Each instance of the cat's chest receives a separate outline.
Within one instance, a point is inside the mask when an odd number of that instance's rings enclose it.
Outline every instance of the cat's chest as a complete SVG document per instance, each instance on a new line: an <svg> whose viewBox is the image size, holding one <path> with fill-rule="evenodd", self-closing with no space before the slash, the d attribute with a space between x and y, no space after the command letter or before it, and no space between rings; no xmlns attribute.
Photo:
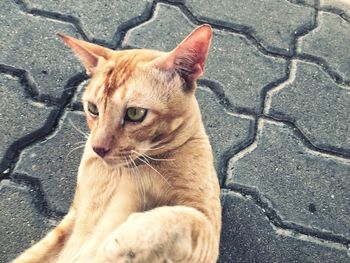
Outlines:
<svg viewBox="0 0 350 263"><path fill-rule="evenodd" d="M86 182L82 183L81 197L79 198L77 224L83 226L83 232L90 233L108 231L109 228L114 229L123 222L132 213L137 211L139 201L137 197L137 190L128 174L109 176L111 178L98 179L94 178L93 182Z"/></svg>
<svg viewBox="0 0 350 263"><path fill-rule="evenodd" d="M73 230L70 237L63 250L58 262L80 262L82 256L84 258L89 255L93 256L96 249L110 233L126 220L131 213L137 212L139 205L135 186L127 174L121 175L108 175L110 178L84 178L84 180L78 181L79 188L77 201L74 205L77 210L77 215Z"/></svg>

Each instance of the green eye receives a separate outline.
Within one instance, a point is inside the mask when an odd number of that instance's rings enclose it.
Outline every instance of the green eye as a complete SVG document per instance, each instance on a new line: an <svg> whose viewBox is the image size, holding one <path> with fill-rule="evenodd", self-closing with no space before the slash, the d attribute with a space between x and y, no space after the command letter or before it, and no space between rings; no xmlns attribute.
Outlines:
<svg viewBox="0 0 350 263"><path fill-rule="evenodd" d="M147 113L147 109L135 107L130 107L132 108L128 108L126 113L125 118L126 121L135 122L142 122L145 117Z"/></svg>
<svg viewBox="0 0 350 263"><path fill-rule="evenodd" d="M88 102L88 105L87 105L89 113L94 117L97 117L99 114L97 106L95 104Z"/></svg>

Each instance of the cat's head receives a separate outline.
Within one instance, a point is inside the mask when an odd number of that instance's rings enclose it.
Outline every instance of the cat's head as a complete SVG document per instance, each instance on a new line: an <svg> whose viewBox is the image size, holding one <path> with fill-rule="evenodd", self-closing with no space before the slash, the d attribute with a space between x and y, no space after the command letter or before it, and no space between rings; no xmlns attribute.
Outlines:
<svg viewBox="0 0 350 263"><path fill-rule="evenodd" d="M200 115L194 95L196 81L203 73L206 59L211 40L212 31L209 25L202 25L196 29L172 51L168 52L140 49L116 51L97 45L63 35L59 35L81 60L91 78L83 96L83 103L88 125L91 131L88 142L96 155L112 166L119 166L136 159L142 155L155 156L170 150L182 144L201 128L200 121Z"/></svg>

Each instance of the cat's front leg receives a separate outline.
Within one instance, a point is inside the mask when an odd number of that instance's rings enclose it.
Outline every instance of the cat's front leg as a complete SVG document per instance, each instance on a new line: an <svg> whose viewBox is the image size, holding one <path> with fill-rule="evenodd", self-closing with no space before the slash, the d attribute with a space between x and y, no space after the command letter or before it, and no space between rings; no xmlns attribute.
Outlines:
<svg viewBox="0 0 350 263"><path fill-rule="evenodd" d="M215 231L214 227L207 217L196 209L183 206L175 206L171 207L167 206L154 209L146 212L133 214L115 231L110 235L101 247L98 257L102 262L119 263L162 263L167 262L190 263L209 263L216 262L218 254L218 235Z"/></svg>

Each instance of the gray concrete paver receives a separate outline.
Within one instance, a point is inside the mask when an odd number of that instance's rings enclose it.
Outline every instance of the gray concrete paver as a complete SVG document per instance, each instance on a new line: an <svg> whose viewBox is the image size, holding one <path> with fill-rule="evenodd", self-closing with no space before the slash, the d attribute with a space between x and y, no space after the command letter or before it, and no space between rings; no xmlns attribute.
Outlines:
<svg viewBox="0 0 350 263"><path fill-rule="evenodd" d="M215 159L218 167L221 167L223 162L225 162L225 158L228 153L230 153L231 149L237 149L246 142L252 139L254 126L254 118L230 113L223 108L218 102L212 91L204 87L199 87L197 90L196 95L201 109L202 117L205 127L212 145ZM220 182L223 180L221 171L219 171Z"/></svg>
<svg viewBox="0 0 350 263"><path fill-rule="evenodd" d="M350 206L350 194L347 190L350 186L350 160L330 156L312 151L303 144L290 127L280 123L260 119L258 136L256 142L231 159L229 165L226 185L230 187L234 184L242 185L257 190L277 212L284 222L297 224L312 229L316 229L350 237Z"/></svg>
<svg viewBox="0 0 350 263"><path fill-rule="evenodd" d="M35 132L43 127L48 117L53 109L53 107L48 108L27 98L23 87L17 78L4 74L0 74L0 97L2 101L0 104L0 118L1 122L0 129L0 161L3 160L3 161L0 167L0 173L7 169L9 164L5 159L9 157L4 155L8 154L12 155L16 147L12 147L10 154L7 150L16 142L25 136Z"/></svg>
<svg viewBox="0 0 350 263"><path fill-rule="evenodd" d="M324 10L337 10L339 14L340 15L344 17L348 20L349 20L350 16L350 2L347 0L320 0L320 7Z"/></svg>
<svg viewBox="0 0 350 263"><path fill-rule="evenodd" d="M288 230L279 229L273 226L267 219L262 210L257 207L253 201L249 197L245 198L238 194L224 192L222 197L224 206L223 211L223 227L221 249L220 263L232 263L230 262L245 263L257 262L261 263L284 262L321 263L344 263L349 262L349 258L347 254L347 249L331 242L324 242L304 236L298 235Z"/></svg>
<svg viewBox="0 0 350 263"><path fill-rule="evenodd" d="M289 53L293 52L290 48L297 33L300 29L312 24L314 13L314 9L304 6L299 6L291 3L285 0L247 0L243 1L219 0L204 0L200 1L194 0L187 0L186 4L195 16L202 18L207 18L223 22L221 23L229 25L231 24L238 25L249 28L245 31L251 31L253 35L257 38L264 47L269 50L282 49Z"/></svg>
<svg viewBox="0 0 350 263"><path fill-rule="evenodd" d="M4 180L0 182L0 231L0 262L8 262L12 259L26 247L28 247L33 244L46 234L46 233L51 227L50 220L41 214L39 212L35 206L33 200L32 190L26 187L20 186L8 180Z"/></svg>
<svg viewBox="0 0 350 263"><path fill-rule="evenodd" d="M49 97L60 98L67 81L75 74L82 71L82 68L78 61L71 55L71 51L66 48L56 35L59 32L78 37L77 32L71 24L65 23L27 14L21 11L18 5L11 1L0 1L0 23L2 26L0 38L0 64L4 64L8 66L25 70L30 74L29 78L40 94L48 95Z"/></svg>
<svg viewBox="0 0 350 263"><path fill-rule="evenodd" d="M265 107L265 113L269 116L276 118L294 121L296 125L311 142L314 145L323 149L350 153L350 138L348 135L350 128L350 88L343 87L336 84L321 68L316 65L299 61L296 61L293 66L291 79L279 86L268 95L269 107Z"/></svg>
<svg viewBox="0 0 350 263"><path fill-rule="evenodd" d="M324 61L328 64L330 68L338 74L344 79L349 80L350 70L350 66L349 62L350 58L350 49L348 44L350 40L350 23L346 21L336 14L323 12L319 12L319 26L314 30L308 34L300 38L298 42L298 52L304 54L311 55Z"/></svg>
<svg viewBox="0 0 350 263"><path fill-rule="evenodd" d="M54 211L64 213L68 211L74 191L76 183L76 179L79 163L82 155L84 142L87 140L79 131L86 132L85 120L83 114L78 112L67 112L62 119L58 129L48 139L27 148L23 151L13 173L21 179L21 175L30 176L39 180L42 186L44 194L46 195L49 208Z"/></svg>
<svg viewBox="0 0 350 263"><path fill-rule="evenodd" d="M58 1L52 0L29 0L30 7L57 13L57 12L64 15L71 16L79 20L85 33L95 39L111 41L120 26L124 24L131 19L140 16L146 8L148 6L150 6L151 0L131 0L127 1L121 0L112 0L114 1L104 0L96 1L84 0L74 1L74 3L70 0L62 0Z"/></svg>

